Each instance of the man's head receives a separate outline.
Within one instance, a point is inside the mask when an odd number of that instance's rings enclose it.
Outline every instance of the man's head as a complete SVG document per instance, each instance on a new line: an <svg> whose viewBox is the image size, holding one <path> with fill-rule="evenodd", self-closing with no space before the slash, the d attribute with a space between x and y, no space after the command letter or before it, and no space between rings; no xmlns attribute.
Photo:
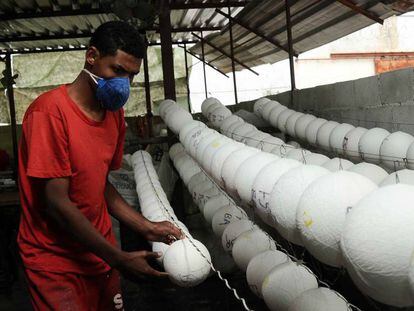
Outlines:
<svg viewBox="0 0 414 311"><path fill-rule="evenodd" d="M126 77L133 78L140 70L142 60L146 52L146 43L138 31L128 23L120 21L111 21L103 24L99 26L91 37L89 47L86 53L86 57L85 68L101 78Z"/></svg>

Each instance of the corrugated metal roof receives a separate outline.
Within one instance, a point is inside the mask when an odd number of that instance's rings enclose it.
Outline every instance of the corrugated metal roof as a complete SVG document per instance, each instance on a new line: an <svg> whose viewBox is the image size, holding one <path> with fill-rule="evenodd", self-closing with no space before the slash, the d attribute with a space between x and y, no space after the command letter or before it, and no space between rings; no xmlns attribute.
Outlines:
<svg viewBox="0 0 414 311"><path fill-rule="evenodd" d="M126 19L143 29L151 30L147 32L150 43L159 43L159 35L156 31L158 23L156 13L158 6L158 1L147 1L146 6L151 8L146 15L155 14L150 26L142 22L142 7L128 7L120 5L121 1L95 0L0 0L0 52L15 50L55 48L62 47L70 47L81 48L87 44L91 33L102 23L120 18ZM190 30L209 29L219 30L226 22L226 18L216 13L214 5L223 5L223 1L185 0L179 0L170 2L174 8L171 12L171 18L172 28L176 30L173 34L173 41L178 42L194 39ZM236 15L247 1L229 1L233 4L232 15ZM206 31L206 35L212 31Z"/></svg>
<svg viewBox="0 0 414 311"><path fill-rule="evenodd" d="M354 11L337 1L328 0L296 1L291 0L291 15L294 52L301 53L307 51L332 41L375 23L374 21ZM287 39L285 6L285 1L281 0L252 1L236 16L236 20L275 40L283 46L287 47ZM273 63L288 58L288 53L236 23L233 27L234 57L236 61L236 70L244 69L240 62L250 67L268 63ZM221 49L230 56L230 46L229 31L227 27L222 33L215 33L205 37L205 61L225 72L231 72L231 60L216 49L206 43L208 42ZM391 1L359 0L353 2L360 7L374 14L382 19L414 9L414 1ZM196 54L201 55L201 43L198 43L190 49Z"/></svg>

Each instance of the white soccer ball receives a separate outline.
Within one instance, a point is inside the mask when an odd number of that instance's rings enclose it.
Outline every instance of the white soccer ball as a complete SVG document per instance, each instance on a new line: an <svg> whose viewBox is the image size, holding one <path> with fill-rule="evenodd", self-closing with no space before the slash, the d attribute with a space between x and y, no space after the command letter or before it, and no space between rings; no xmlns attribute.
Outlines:
<svg viewBox="0 0 414 311"><path fill-rule="evenodd" d="M332 151L338 154L343 155L345 150L344 145L344 139L347 133L355 128L355 127L349 124L345 123L340 124L334 128L330 135L329 139L329 143Z"/></svg>
<svg viewBox="0 0 414 311"><path fill-rule="evenodd" d="M331 171L331 172L335 172L343 170L347 170L353 166L354 164L348 160L340 158L333 158L323 164L322 167L323 167Z"/></svg>
<svg viewBox="0 0 414 311"><path fill-rule="evenodd" d="M211 258L207 248L199 241L192 239L183 239L175 242L169 247L164 256L163 261L165 271L168 273L169 278L173 283L183 287L193 287L203 282L209 276Z"/></svg>
<svg viewBox="0 0 414 311"><path fill-rule="evenodd" d="M309 124L317 118L313 115L309 114L305 114L301 116L300 116L295 125L295 133L296 137L302 141L306 141L306 129Z"/></svg>
<svg viewBox="0 0 414 311"><path fill-rule="evenodd" d="M232 115L232 113L227 107L223 106L215 109L209 114L209 120L214 127L219 129L224 120L228 117Z"/></svg>
<svg viewBox="0 0 414 311"><path fill-rule="evenodd" d="M211 161L211 174L216 181L222 186L224 185L224 181L223 181L221 173L223 165L225 161L232 153L245 147L243 144L239 143L228 143L218 149L214 154Z"/></svg>
<svg viewBox="0 0 414 311"><path fill-rule="evenodd" d="M253 110L253 111L257 116L262 117L262 111L265 103L269 102L271 100L269 99L265 97L259 99L254 103Z"/></svg>
<svg viewBox="0 0 414 311"><path fill-rule="evenodd" d="M228 135L227 131L231 125L235 125L234 124L239 122L240 123L244 122L244 120L238 116L232 114L223 121L220 127L220 132L225 135L227 136Z"/></svg>
<svg viewBox="0 0 414 311"><path fill-rule="evenodd" d="M290 258L284 253L277 250L268 250L263 252L262 252L252 258L247 266L246 275L247 282L249 286L253 293L262 299L261 287L265 278L273 268L279 265L290 261Z"/></svg>
<svg viewBox="0 0 414 311"><path fill-rule="evenodd" d="M216 195L218 196L213 197L206 201L204 205L203 212L204 217L207 223L211 225L213 216L214 216L215 212L221 208L222 207L231 204L231 205L235 205L234 201L228 196L222 194Z"/></svg>
<svg viewBox="0 0 414 311"><path fill-rule="evenodd" d="M363 293L382 303L398 307L408 307L414 305L414 297L410 289L408 276L414 241L413 229L414 225L414 210L412 204L414 200L414 186L400 184L381 188L368 195L352 208L347 218L343 231L341 242L341 247L346 269L357 286Z"/></svg>
<svg viewBox="0 0 414 311"><path fill-rule="evenodd" d="M358 164L354 165L348 169L348 171L353 172L359 174L368 178L376 184L379 185L389 174L382 168L381 167L371 163L370 163L363 162Z"/></svg>
<svg viewBox="0 0 414 311"><path fill-rule="evenodd" d="M281 176L285 173L292 169L301 165L301 163L295 160L285 159L281 159L270 163L261 169L254 181L252 188L252 200L254 204L255 211L263 221L270 225L274 224L275 220L271 216L269 212L269 206L270 194L274 186Z"/></svg>
<svg viewBox="0 0 414 311"><path fill-rule="evenodd" d="M264 280L262 286L262 294L265 302L271 311L287 311L294 300L304 292L311 289L315 289L319 286L316 278L307 268L297 263L289 262L277 266L271 270L268 276Z"/></svg>
<svg viewBox="0 0 414 311"><path fill-rule="evenodd" d="M201 110L204 115L206 115L207 111L212 105L217 104L215 105L220 104L221 106L221 102L218 99L213 97L209 97L204 100L201 105Z"/></svg>
<svg viewBox="0 0 414 311"><path fill-rule="evenodd" d="M296 112L293 114L287 119L286 124L286 133L293 137L297 137L295 130L296 124L299 118L303 116L304 114L301 112Z"/></svg>
<svg viewBox="0 0 414 311"><path fill-rule="evenodd" d="M414 185L414 170L407 169L403 169L392 173L389 175L381 182L379 186L382 187L390 185L399 184L401 184Z"/></svg>
<svg viewBox="0 0 414 311"><path fill-rule="evenodd" d="M242 271L246 271L248 265L251 259L257 255L265 251L270 250L276 250L276 245L274 240L266 233L260 229L257 228L252 230L244 232L237 237L234 243L232 250L232 255L236 264Z"/></svg>
<svg viewBox="0 0 414 311"><path fill-rule="evenodd" d="M212 219L212 228L217 237L221 237L224 231L229 224L236 221L244 219L248 219L247 215L240 207L233 205L226 205L217 210Z"/></svg>
<svg viewBox="0 0 414 311"><path fill-rule="evenodd" d="M275 161L280 160L277 156L272 154L263 152L260 152L247 159L239 166L237 170L234 178L235 188L239 197L246 203L250 203L251 199L251 192L252 186L256 177L261 169L268 164Z"/></svg>
<svg viewBox="0 0 414 311"><path fill-rule="evenodd" d="M336 267L341 267L343 263L339 245L340 240L348 210L358 203L363 197L374 191L377 187L371 180L358 174L345 171L340 171L335 173L331 173L320 178L313 182L303 193L298 204L296 220L301 239L305 247L312 255L325 264Z"/></svg>
<svg viewBox="0 0 414 311"><path fill-rule="evenodd" d="M313 146L317 146L317 134L321 126L328 122L326 119L321 118L317 118L310 122L306 128L305 133L306 137L306 141L311 145Z"/></svg>
<svg viewBox="0 0 414 311"><path fill-rule="evenodd" d="M286 124L289 117L295 113L296 113L295 111L290 109L285 109L287 110L283 110L279 116L277 122L277 127L281 132L286 133Z"/></svg>
<svg viewBox="0 0 414 311"><path fill-rule="evenodd" d="M306 156L311 154L311 152L310 151L305 149L300 148L298 149L292 149L286 153L285 158L290 159L296 160L302 163L305 163L306 159L305 161Z"/></svg>
<svg viewBox="0 0 414 311"><path fill-rule="evenodd" d="M330 158L324 155L317 153L312 153L305 156L305 161L304 163L308 165L315 165L322 166L327 162L331 159Z"/></svg>
<svg viewBox="0 0 414 311"><path fill-rule="evenodd" d="M279 106L282 106L277 101L271 100L269 101L267 101L263 106L263 108L261 112L261 116L264 120L269 121L270 113L272 110Z"/></svg>
<svg viewBox="0 0 414 311"><path fill-rule="evenodd" d="M341 296L336 292L328 288L320 287L321 288L311 289L304 292L293 301L293 302L289 307L288 311L350 311L352 310L348 305L347 301Z"/></svg>
<svg viewBox="0 0 414 311"><path fill-rule="evenodd" d="M366 162L377 164L381 163L380 162L380 148L382 143L386 137L390 134L387 130L380 128L373 128L369 130L360 138L358 146L361 159Z"/></svg>
<svg viewBox="0 0 414 311"><path fill-rule="evenodd" d="M301 237L296 224L296 215L298 204L303 193L312 182L325 175L330 173L328 170L318 166L303 165L293 169L282 175L274 187L271 193L269 203L269 211L275 220L275 227L280 234L286 239L291 242L298 245L302 245Z"/></svg>
<svg viewBox="0 0 414 311"><path fill-rule="evenodd" d="M244 232L258 228L253 222L248 219L242 219L233 222L228 225L223 232L222 237L222 243L223 249L227 252L231 252L235 241L237 238L239 236Z"/></svg>
<svg viewBox="0 0 414 311"><path fill-rule="evenodd" d="M346 157L354 162L358 162L362 160L359 151L359 142L362 136L368 131L366 128L360 127L356 127L348 132L345 136L343 141L344 151Z"/></svg>
<svg viewBox="0 0 414 311"><path fill-rule="evenodd" d="M329 151L331 149L330 144L330 136L333 131L339 124L338 122L334 121L329 121L325 123L319 128L319 129L317 133L316 145L320 147L325 150Z"/></svg>
<svg viewBox="0 0 414 311"><path fill-rule="evenodd" d="M272 136L268 136L260 142L260 144L256 146L257 148L262 150L264 152L268 152L270 153L275 147L280 146L284 144L284 141L276 137Z"/></svg>
<svg viewBox="0 0 414 311"><path fill-rule="evenodd" d="M411 144L414 143L414 137L410 134L403 132L399 131L391 134L385 138L381 145L380 150L380 157L381 163L385 166L390 169L397 170L401 169L406 168L406 160L407 152Z"/></svg>
<svg viewBox="0 0 414 311"><path fill-rule="evenodd" d="M278 119L281 113L289 108L285 107L287 106L280 105L271 110L271 111L269 114L269 120L268 120L271 125L276 128L278 127Z"/></svg>

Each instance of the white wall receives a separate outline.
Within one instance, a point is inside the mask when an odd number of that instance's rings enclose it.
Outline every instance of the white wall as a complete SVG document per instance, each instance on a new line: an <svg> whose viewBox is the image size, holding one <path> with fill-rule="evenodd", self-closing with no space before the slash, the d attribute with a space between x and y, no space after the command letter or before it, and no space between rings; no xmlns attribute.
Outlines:
<svg viewBox="0 0 414 311"><path fill-rule="evenodd" d="M398 52L414 52L414 11L398 17L392 17L386 20L383 25L375 24L323 46L301 54L295 61L296 87L300 89L331 83L350 80L375 75L374 60L370 58L350 59L331 59L330 54L336 53ZM280 93L290 89L290 83L289 64L288 59L271 65L263 65L253 68L261 75L258 77L247 70L237 72L236 77L238 88L238 102L250 100L263 96ZM226 78L207 66L207 81L209 96L214 96L227 105L231 105L235 103L234 99L232 73L228 74L231 78ZM199 63L193 67L190 79L190 86L193 111L200 112L201 102L205 99L202 65ZM193 58L194 63L199 62Z"/></svg>

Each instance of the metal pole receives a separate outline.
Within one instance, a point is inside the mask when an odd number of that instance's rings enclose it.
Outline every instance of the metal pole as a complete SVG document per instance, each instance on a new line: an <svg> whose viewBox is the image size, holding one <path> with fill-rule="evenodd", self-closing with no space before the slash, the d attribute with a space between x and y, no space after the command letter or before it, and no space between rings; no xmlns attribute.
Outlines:
<svg viewBox="0 0 414 311"><path fill-rule="evenodd" d="M207 83L206 75L205 58L204 41L203 33L201 30L201 43L202 55L203 69L204 81L205 93L205 97L208 98Z"/></svg>
<svg viewBox="0 0 414 311"><path fill-rule="evenodd" d="M16 117L15 108L13 83L13 77L11 59L11 55L6 53L6 79L8 80L7 87L7 94L9 102L9 105L11 124L12 143L13 147L13 175L15 180L17 181L18 171L18 149L17 130Z"/></svg>
<svg viewBox="0 0 414 311"><path fill-rule="evenodd" d="M286 20L287 33L288 41L289 59L290 67L291 87L290 100L290 104L293 105L294 91L295 90L296 90L295 78L294 63L294 58L293 60L294 54L293 46L292 31L291 19L290 10L290 0L285 0Z"/></svg>
<svg viewBox="0 0 414 311"><path fill-rule="evenodd" d="M192 112L190 99L190 95L189 78L188 62L187 55L187 46L188 45L184 44L184 48L185 64L186 83L187 91L187 96L188 108L190 113Z"/></svg>
<svg viewBox="0 0 414 311"><path fill-rule="evenodd" d="M159 22L161 45L162 63L163 73L164 93L165 99L169 99L176 100L175 82L174 73L174 65L172 44L171 29L172 29L171 24L169 1L167 0L161 0L160 7Z"/></svg>
<svg viewBox="0 0 414 311"><path fill-rule="evenodd" d="M152 137L152 107L151 103L150 84L149 74L147 52L146 50L143 61L144 69L144 84L145 88L146 104L146 116L148 128L148 131L149 137Z"/></svg>
<svg viewBox="0 0 414 311"><path fill-rule="evenodd" d="M237 88L236 75L234 58L233 33L232 30L232 21L230 17L229 19L229 28L230 42L230 46L231 62L232 68L234 89L235 103L237 106L238 102ZM228 9L228 15L231 16L231 11L229 6Z"/></svg>

